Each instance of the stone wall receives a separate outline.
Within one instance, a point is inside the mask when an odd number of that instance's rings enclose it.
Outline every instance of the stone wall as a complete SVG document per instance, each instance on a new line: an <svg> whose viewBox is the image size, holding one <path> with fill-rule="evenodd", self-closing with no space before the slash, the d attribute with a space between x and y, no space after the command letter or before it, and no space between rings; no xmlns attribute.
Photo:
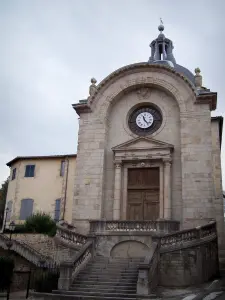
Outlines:
<svg viewBox="0 0 225 300"><path fill-rule="evenodd" d="M28 279L29 275L28 273L30 270L30 269L34 270L36 267L25 259L15 253L11 251L9 252L6 250L0 248L0 256L6 256L10 255L14 261L15 264L13 277L11 286L10 288L11 292L17 291L20 290L26 290L27 286Z"/></svg>
<svg viewBox="0 0 225 300"><path fill-rule="evenodd" d="M142 253L144 258L147 249L148 251L152 244L152 237L149 235L139 235L131 234L133 235L126 234L122 234L116 233L118 234L112 234L97 236L96 243L97 244L96 249L96 253L103 256L108 257L113 256L128 257L136 257L141 255ZM135 253L136 250L140 251L141 249L141 253Z"/></svg>
<svg viewBox="0 0 225 300"><path fill-rule="evenodd" d="M212 242L200 245L201 246L181 250L168 253L161 254L160 261L160 279L159 285L169 287L187 286L192 285L199 284L207 281L217 276L219 271L218 266L218 261L217 242L216 240Z"/></svg>
<svg viewBox="0 0 225 300"><path fill-rule="evenodd" d="M147 89L149 94L148 98L140 96L140 88L137 87L136 89L124 95L110 107L108 122L108 131L106 143L105 157L104 194L104 198L102 203L103 217L109 220L113 219L112 210L113 212L114 192L114 174L115 170L114 161L114 155L112 148L137 137L129 128L127 120L127 116L132 109L141 103L151 103L159 108L163 117L163 125L156 131L150 137L159 141L173 145L174 149L172 157L171 192L172 204L172 219L175 220L182 221L182 211L181 176L181 159L180 136L180 125L179 108L176 100L169 94L159 89L151 87ZM126 207L127 199L127 183L124 178L122 181L123 188L120 202L121 204L121 208L120 219L127 219L127 211ZM137 165L140 160L139 156L134 154L132 163L124 162L122 166L122 178L127 177L126 168L130 168L141 167ZM139 148L148 148L152 145L138 145ZM115 129L120 134L115 134ZM154 160L149 163L153 164Z"/></svg>
<svg viewBox="0 0 225 300"><path fill-rule="evenodd" d="M220 245L224 243L224 217L223 200L222 181L221 160L220 140L219 133L219 120L217 119L212 119L211 127L212 137L212 153L213 171L213 175L214 197L214 202L215 218L217 222L217 229L219 237L218 241ZM224 244L223 247L224 249Z"/></svg>
<svg viewBox="0 0 225 300"><path fill-rule="evenodd" d="M69 259L71 257L76 253L75 250L62 245L53 238L46 235L40 234L13 234L11 238L25 243L35 250L43 255L51 258L55 261L59 263L60 261Z"/></svg>
<svg viewBox="0 0 225 300"><path fill-rule="evenodd" d="M209 103L198 101L194 92L187 82L164 67L137 64L132 66L127 66L123 72L117 71L93 98L89 98L88 102L91 110L80 114L77 164L75 180L73 215L73 221L79 231L88 228L88 219L112 218L112 205L114 198L113 191L114 170L112 170L112 153L110 147L135 137L126 132L127 114L131 107L131 102L134 106L138 101L132 93L136 89L140 87L150 87L160 103L159 107L163 112L163 116L166 122L164 127L151 136L162 141L169 141L175 145L174 158L172 168L172 217L180 219L182 228L189 228L207 223L211 219L217 217L214 208L214 199L212 155L211 122L211 115ZM138 102L154 102L154 97L145 99ZM108 141L107 136L112 140L113 144ZM170 108L165 102L170 101Z"/></svg>

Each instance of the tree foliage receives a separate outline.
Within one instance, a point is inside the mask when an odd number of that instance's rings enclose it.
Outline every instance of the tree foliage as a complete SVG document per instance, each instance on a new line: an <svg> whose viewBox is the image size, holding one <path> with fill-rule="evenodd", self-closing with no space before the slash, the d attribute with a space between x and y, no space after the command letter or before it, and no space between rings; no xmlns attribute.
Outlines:
<svg viewBox="0 0 225 300"><path fill-rule="evenodd" d="M6 200L8 188L9 178L9 176L3 183L0 189L0 226L2 226L4 216L4 212Z"/></svg>
<svg viewBox="0 0 225 300"><path fill-rule="evenodd" d="M51 216L47 214L42 212L37 212L39 213L34 214L26 219L25 224L25 230L26 228L27 232L40 233L45 234L50 236L54 236L56 233L56 225L55 221L51 218Z"/></svg>

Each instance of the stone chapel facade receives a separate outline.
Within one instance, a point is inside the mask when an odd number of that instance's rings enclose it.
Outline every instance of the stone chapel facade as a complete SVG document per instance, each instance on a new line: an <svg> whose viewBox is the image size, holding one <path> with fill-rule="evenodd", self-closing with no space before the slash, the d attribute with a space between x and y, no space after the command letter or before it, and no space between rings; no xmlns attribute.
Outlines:
<svg viewBox="0 0 225 300"><path fill-rule="evenodd" d="M93 77L90 89L90 95L87 100L82 100L72 106L79 116L79 128L73 210L73 222L80 232L88 232L89 220L156 220L160 219L180 221L181 229L190 228L208 223L212 219L216 219L220 240L223 234L224 224L220 153L223 117L211 117L211 111L216 110L217 100L217 94L202 86L202 79L199 68L195 70L195 76L187 69L177 64L173 54L173 42L163 34L164 27L160 24L159 28L160 34L150 45L151 49L151 56L148 62L137 63L120 68L108 76L97 85Z"/></svg>

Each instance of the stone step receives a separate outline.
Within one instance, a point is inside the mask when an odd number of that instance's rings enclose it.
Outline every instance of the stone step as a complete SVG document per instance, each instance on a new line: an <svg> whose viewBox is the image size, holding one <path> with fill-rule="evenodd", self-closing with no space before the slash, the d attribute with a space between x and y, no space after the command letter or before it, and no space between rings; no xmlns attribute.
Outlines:
<svg viewBox="0 0 225 300"><path fill-rule="evenodd" d="M63 294L51 294L51 299L60 300L64 300L68 299L75 300L73 299L84 300L124 300L124 297L122 296L118 297L112 296L92 295L91 296L77 295L70 294L72 295L68 295L61 293ZM154 294L150 294L152 295L144 296L146 295L141 296L137 295L134 297L127 297L126 300L131 300L150 299L160 299Z"/></svg>
<svg viewBox="0 0 225 300"><path fill-rule="evenodd" d="M105 270L105 269L114 271L116 270L120 271L125 270L132 270L130 271L138 270L139 268L139 266L122 266L124 267L120 266L106 266L108 265L101 266L89 265L91 266L87 266L82 270L91 270L89 271L96 270Z"/></svg>
<svg viewBox="0 0 225 300"><path fill-rule="evenodd" d="M91 284L103 284L114 285L120 283L123 285L130 284L135 284L137 283L137 279L136 278L131 280L117 279L113 279L113 280L106 278L105 280L101 279L99 280L95 280L91 279L83 280L76 281L76 284L86 283L86 285ZM70 285L73 286L73 285L74 284Z"/></svg>
<svg viewBox="0 0 225 300"><path fill-rule="evenodd" d="M88 288L89 286L91 287L100 286L98 287L112 286L120 288L120 287L127 288L132 288L134 285L136 288L136 282L129 282L125 281L125 282L118 281L114 282L110 281L97 281L99 282L93 281L89 281L88 284ZM71 288L74 288L84 286L86 287L87 286L87 282L83 282L84 281L80 282L72 283Z"/></svg>
<svg viewBox="0 0 225 300"><path fill-rule="evenodd" d="M136 264L123 264L125 265L120 264L116 265L118 264L102 264L92 263L94 264L89 264L85 267L87 268L91 267L100 268L98 269L103 268L111 268L116 269L114 268L122 269L133 268L131 269L137 268L140 266Z"/></svg>
<svg viewBox="0 0 225 300"><path fill-rule="evenodd" d="M102 277L106 276L110 276L127 277L138 276L138 272L137 271L133 272L118 272L120 271L114 272L116 271L110 272L112 271L104 272L93 272L89 271L91 272L83 272L78 274L76 278L87 276L86 277L94 276L98 276Z"/></svg>
<svg viewBox="0 0 225 300"><path fill-rule="evenodd" d="M143 257L134 257L130 258L114 257L115 258L111 257L99 256L95 256L94 260L99 261L114 261L112 262L119 261L141 261L145 258Z"/></svg>
<svg viewBox="0 0 225 300"><path fill-rule="evenodd" d="M88 264L96 265L100 265L100 266L104 265L111 266L109 265L114 266L112 265L119 266L137 266L141 264L143 262L112 262L114 263L110 262L100 262L94 261L91 263L89 262Z"/></svg>
<svg viewBox="0 0 225 300"><path fill-rule="evenodd" d="M138 273L139 269L137 268L131 268L133 269L129 268L125 269L111 268L96 268L90 267L92 268L88 267L90 268L85 268L80 271L79 274L83 273L98 272L100 273L105 272L110 273L110 272L114 273L118 272L116 273Z"/></svg>
<svg viewBox="0 0 225 300"><path fill-rule="evenodd" d="M78 274L78 276L82 275L86 275L86 276L90 274L115 274L119 275L128 274L134 274L138 275L138 270L110 270L106 269L98 270L86 270L86 269L82 271Z"/></svg>
<svg viewBox="0 0 225 300"><path fill-rule="evenodd" d="M137 283L137 277L129 278L108 277L92 277L88 278L78 278L76 282L76 283L80 283L84 281L85 282L91 284L93 282L97 283L96 284L100 282L108 282L110 286L110 284L114 284L119 282L124 283Z"/></svg>
<svg viewBox="0 0 225 300"><path fill-rule="evenodd" d="M103 294L106 293L111 292L115 292L125 294L136 294L136 288L128 289L121 289L117 287L113 288L114 287L107 288L105 287L104 289L97 286L96 287L92 287L86 288L82 287L74 289L70 289L69 291L82 292L88 292L95 293L96 291Z"/></svg>
<svg viewBox="0 0 225 300"><path fill-rule="evenodd" d="M137 279L137 274L130 274L132 275L124 274L125 275L113 274L115 275L110 274L106 275L102 274L98 275L90 274L89 276L83 275L77 277L77 280L96 280L103 280L107 278L109 278L111 280L115 279L122 280Z"/></svg>
<svg viewBox="0 0 225 300"><path fill-rule="evenodd" d="M52 293L56 294L71 295L76 296L76 295L81 297L83 296L87 296L94 297L92 296L105 297L119 297L119 298L123 297L123 299L132 298L134 298L134 300L137 296L137 294L131 294L115 292L104 292L106 293L98 292L85 292L77 291L79 292L73 291L55 291Z"/></svg>

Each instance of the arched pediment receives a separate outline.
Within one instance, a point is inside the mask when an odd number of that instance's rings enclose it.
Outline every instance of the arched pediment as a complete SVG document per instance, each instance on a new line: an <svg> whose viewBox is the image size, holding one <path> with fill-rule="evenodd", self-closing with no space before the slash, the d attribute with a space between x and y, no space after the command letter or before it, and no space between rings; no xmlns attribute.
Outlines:
<svg viewBox="0 0 225 300"><path fill-rule="evenodd" d="M149 71L158 72L156 71L162 72L166 72L171 75L178 77L176 78L181 78L194 94L195 95L196 95L194 86L193 85L185 76L171 68L163 65L157 64L151 64L144 62L142 63L131 64L118 69L117 70L113 72L101 81L96 88L96 89L92 96L89 97L88 102L89 104L93 103L98 96L98 95L103 93L104 88L108 85L109 85L118 78L132 72L134 73L139 72L144 72ZM144 77L143 79L143 83L145 83Z"/></svg>
<svg viewBox="0 0 225 300"><path fill-rule="evenodd" d="M203 94L198 95L192 83L183 75L172 68L157 64L142 63L138 63L123 67L112 73L99 83L92 94L87 100L82 100L80 103L72 105L78 114L95 111L99 111L103 119L108 117L109 106L111 105L121 97L135 89L142 87L151 87L162 90L171 95L177 102L181 113L185 113L189 110L193 110L193 104L209 104L212 111L216 108L216 97L215 93Z"/></svg>

